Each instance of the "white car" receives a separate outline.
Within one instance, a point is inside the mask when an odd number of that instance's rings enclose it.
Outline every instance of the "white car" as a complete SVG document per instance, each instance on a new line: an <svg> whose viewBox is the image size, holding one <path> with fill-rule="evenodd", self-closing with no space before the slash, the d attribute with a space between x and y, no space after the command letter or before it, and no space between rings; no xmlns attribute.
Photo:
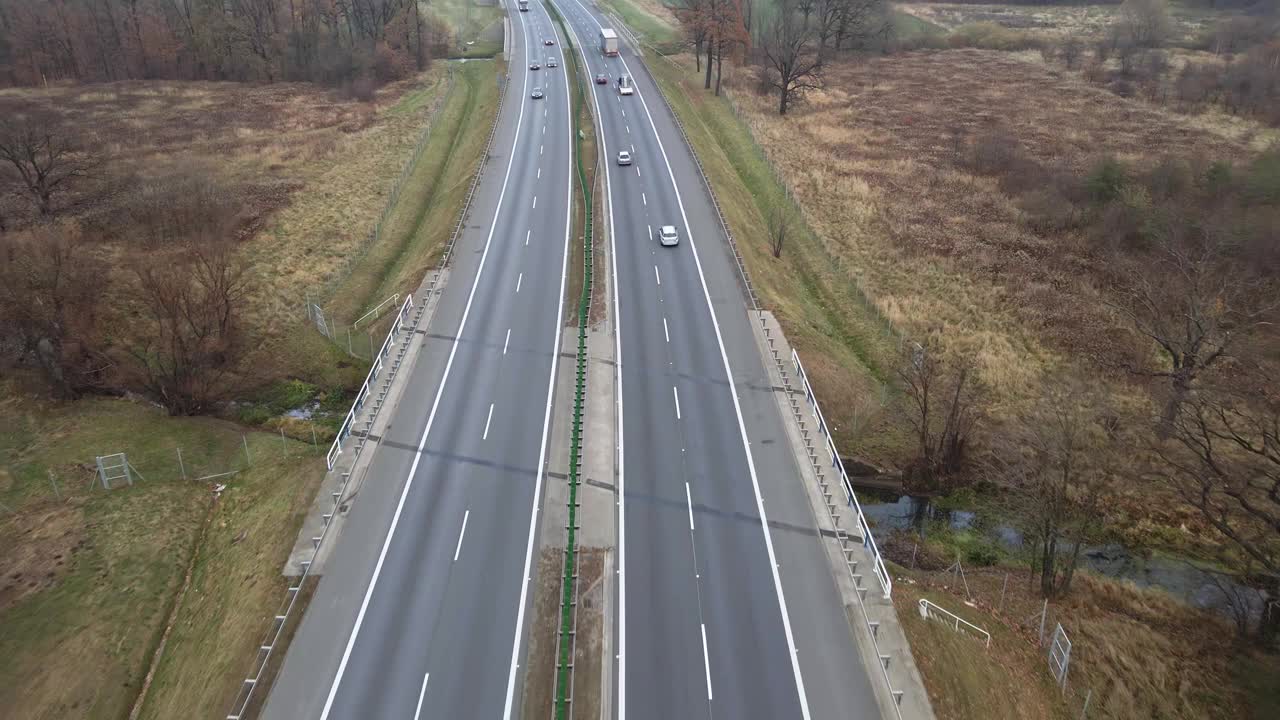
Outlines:
<svg viewBox="0 0 1280 720"><path fill-rule="evenodd" d="M678 244L679 238L677 230L674 226L669 225L665 225L660 227L658 234L659 243L663 246L674 246Z"/></svg>
<svg viewBox="0 0 1280 720"><path fill-rule="evenodd" d="M633 95L634 87L631 78L625 75L620 77L618 85L619 94L625 96Z"/></svg>
<svg viewBox="0 0 1280 720"><path fill-rule="evenodd" d="M631 154L627 151L620 151L617 156L617 164L620 166L630 166L632 163L632 159Z"/></svg>
<svg viewBox="0 0 1280 720"><path fill-rule="evenodd" d="M536 87L532 90L531 95L531 99L544 99L544 92L540 87Z"/></svg>
<svg viewBox="0 0 1280 720"><path fill-rule="evenodd" d="M546 68L558 68L557 59L553 57L549 57L546 62Z"/></svg>

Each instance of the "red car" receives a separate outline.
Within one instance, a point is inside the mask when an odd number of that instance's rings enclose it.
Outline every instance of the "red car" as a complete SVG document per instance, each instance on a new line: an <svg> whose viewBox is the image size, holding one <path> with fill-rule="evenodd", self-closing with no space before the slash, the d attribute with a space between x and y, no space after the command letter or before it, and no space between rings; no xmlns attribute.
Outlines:
<svg viewBox="0 0 1280 720"><path fill-rule="evenodd" d="M604 74L598 74L595 79L596 84L608 84L608 77Z"/></svg>

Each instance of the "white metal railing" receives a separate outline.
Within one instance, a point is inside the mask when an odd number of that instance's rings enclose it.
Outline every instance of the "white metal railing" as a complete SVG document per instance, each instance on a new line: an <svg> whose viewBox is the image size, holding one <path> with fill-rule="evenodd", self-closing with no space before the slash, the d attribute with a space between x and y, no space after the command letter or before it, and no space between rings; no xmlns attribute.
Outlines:
<svg viewBox="0 0 1280 720"><path fill-rule="evenodd" d="M880 552L850 482L835 444L798 355L793 348L792 357L796 372L801 381L807 400L814 412L819 431L826 441L826 446L831 458L832 467L838 470L849 506L855 510L858 525L864 547L870 550L873 562L873 571L886 599L891 597L892 581Z"/></svg>
<svg viewBox="0 0 1280 720"><path fill-rule="evenodd" d="M376 317L380 315L382 310L388 306L399 302L400 294L396 293L380 303L374 308L353 322L351 326L353 329L357 327L361 321L372 316Z"/></svg>
<svg viewBox="0 0 1280 720"><path fill-rule="evenodd" d="M955 630L959 632L964 628L982 637L985 641L985 645L989 648L991 639L989 632L971 623L930 601L922 598L919 602L919 610L922 617L945 620L948 624L952 624ZM946 616L942 618L936 617L939 614Z"/></svg>
<svg viewBox="0 0 1280 720"><path fill-rule="evenodd" d="M326 456L328 470L333 469L337 459L342 452L341 443L350 434L354 422L365 401L369 398L373 386L379 374L384 367L391 348L394 344L396 336L403 327L408 311L413 305L413 299L411 295L406 298L379 351L374 357L370 370Z"/></svg>

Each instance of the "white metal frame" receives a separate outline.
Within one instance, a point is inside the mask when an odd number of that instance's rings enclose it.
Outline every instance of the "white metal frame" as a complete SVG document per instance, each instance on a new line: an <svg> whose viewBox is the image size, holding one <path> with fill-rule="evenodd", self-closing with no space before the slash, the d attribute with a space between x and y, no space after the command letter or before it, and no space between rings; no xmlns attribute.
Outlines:
<svg viewBox="0 0 1280 720"><path fill-rule="evenodd" d="M958 633L962 628L970 630L984 639L986 647L990 647L991 635L983 629L922 597L919 601L919 609L922 617L944 620L953 626ZM939 613L945 616L943 619L934 616Z"/></svg>

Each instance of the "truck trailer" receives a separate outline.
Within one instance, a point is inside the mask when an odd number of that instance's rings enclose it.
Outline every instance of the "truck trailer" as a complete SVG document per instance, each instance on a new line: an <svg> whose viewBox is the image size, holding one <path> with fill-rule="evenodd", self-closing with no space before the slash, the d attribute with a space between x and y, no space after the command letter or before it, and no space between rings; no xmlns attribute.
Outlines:
<svg viewBox="0 0 1280 720"><path fill-rule="evenodd" d="M600 35L600 48L604 55L610 57L615 57L619 55L618 37L615 31L609 28L602 28Z"/></svg>

